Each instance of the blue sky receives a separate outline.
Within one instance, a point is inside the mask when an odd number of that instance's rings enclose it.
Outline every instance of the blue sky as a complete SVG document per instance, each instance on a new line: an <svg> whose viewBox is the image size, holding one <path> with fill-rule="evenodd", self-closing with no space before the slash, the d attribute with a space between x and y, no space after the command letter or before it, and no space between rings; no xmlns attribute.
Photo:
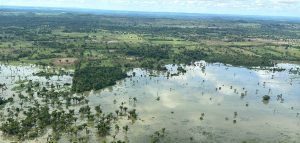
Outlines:
<svg viewBox="0 0 300 143"><path fill-rule="evenodd" d="M55 7L61 7L84 8L114 10L144 11L157 12L175 12L198 13L227 14L252 15L259 15L282 16L287 16L300 17L300 0L0 0L0 4L3 6L32 6Z"/></svg>

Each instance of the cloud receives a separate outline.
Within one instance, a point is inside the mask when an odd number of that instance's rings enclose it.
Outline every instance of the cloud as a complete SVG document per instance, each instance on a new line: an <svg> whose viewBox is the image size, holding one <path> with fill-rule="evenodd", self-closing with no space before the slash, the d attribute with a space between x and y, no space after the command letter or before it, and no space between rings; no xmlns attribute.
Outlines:
<svg viewBox="0 0 300 143"><path fill-rule="evenodd" d="M297 16L300 12L300 0L2 0L0 4L5 5L30 6L64 7L86 8L101 9L119 10L142 11L148 11L171 12L177 12L200 13L232 14L260 15L290 16Z"/></svg>

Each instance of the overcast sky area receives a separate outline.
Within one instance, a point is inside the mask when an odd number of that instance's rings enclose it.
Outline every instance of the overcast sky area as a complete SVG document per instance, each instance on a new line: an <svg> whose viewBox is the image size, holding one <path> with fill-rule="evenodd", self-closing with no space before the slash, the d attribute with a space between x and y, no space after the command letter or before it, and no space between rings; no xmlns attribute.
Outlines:
<svg viewBox="0 0 300 143"><path fill-rule="evenodd" d="M108 10L114 10L137 11L162 12L177 12L194 13L217 14L226 14L249 15L255 15L278 16L283 16L300 17L300 0L0 0L0 6L23 6L46 7L56 7L79 8L97 9Z"/></svg>

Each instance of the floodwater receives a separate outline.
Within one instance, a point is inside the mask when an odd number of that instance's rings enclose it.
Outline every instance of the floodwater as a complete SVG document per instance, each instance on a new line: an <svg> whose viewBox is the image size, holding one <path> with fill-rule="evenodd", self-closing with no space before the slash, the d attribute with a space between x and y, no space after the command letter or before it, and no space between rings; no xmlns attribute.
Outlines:
<svg viewBox="0 0 300 143"><path fill-rule="evenodd" d="M55 68L49 67L45 67L33 65L8 65L0 64L0 83L4 84L5 83L8 89L15 87L16 83L16 82L24 80L32 80L32 82L39 82L42 86L47 84L47 86L52 84L57 85L57 84L62 85L66 83L72 84L72 77L69 75L57 76L53 76L47 79L46 77L35 76L32 74L37 73L40 71L48 71L53 72L53 69ZM72 70L65 70L68 72L72 72ZM9 90L6 91L10 92ZM58 69L54 70L57 71L57 70Z"/></svg>
<svg viewBox="0 0 300 143"><path fill-rule="evenodd" d="M17 98L17 95L20 93L28 97L28 94L24 91L27 88L15 89L14 88L19 86L21 83L25 84L29 81L36 82L40 83L40 86L43 87L50 88L51 85L56 85L54 86L60 85L62 90L68 89L70 87L65 87L64 84L72 84L72 77L69 75L58 76L54 76L47 78L45 77L35 76L32 74L42 71L50 71L52 72L54 68L50 67L45 67L33 65L14 65L0 64L0 84L5 84L5 87L0 88L0 97L7 99L11 97L15 98L13 103L8 103L4 106L0 106L0 127L5 120L8 115L7 109L24 108L24 109L32 106L32 102L24 102ZM17 141L17 137L5 136L0 130L0 143L6 143L8 142ZM46 142L47 135L46 133L43 137L36 140L28 140L24 142ZM42 100L35 95L35 100L40 101ZM67 72L71 73L74 71L70 70L62 69ZM17 117L20 119L25 116L21 117ZM21 103L22 101L22 107Z"/></svg>
<svg viewBox="0 0 300 143"><path fill-rule="evenodd" d="M225 66L221 64L211 64L199 63L195 66L186 66L187 73L167 78L165 73L158 76L149 76L153 74L141 69L134 69L136 76L121 81L115 86L105 89L100 92L91 92L89 98L91 105L101 104L104 109L113 112L118 108L120 102L126 102L132 108L136 108L140 119L130 126L127 136L130 142L150 142L154 132L166 128L166 135L159 140L163 142L229 142L285 142L300 142L300 77L299 73L290 74L289 71L277 72L274 73L267 70L250 70L246 68ZM280 64L277 66L289 69L299 67L298 65ZM171 73L176 73L177 66L167 65ZM269 95L271 98L269 102L263 102L262 96ZM137 101L134 106L129 98L137 97ZM282 99L276 96L282 94ZM114 99L119 103L113 104Z"/></svg>
<svg viewBox="0 0 300 143"><path fill-rule="evenodd" d="M104 112L114 112L118 109L122 102L130 109L136 109L139 119L133 122L125 117L115 122L121 127L126 125L130 126L128 132L120 132L116 134L116 138L134 143L153 142L156 135L154 133L165 128L164 136L158 137L157 142L213 142L231 143L252 142L265 142L269 143L280 142L300 142L300 78L299 65L289 64L279 64L276 66L287 69L279 72L272 72L271 70L249 69L242 67L234 67L221 64L208 64L202 61L190 66L183 66L187 73L173 74L177 72L177 65L166 65L170 76L165 72L148 71L143 69L135 69L127 74L136 76L133 76L117 82L116 86L108 87L99 91L90 91L86 96L92 109L100 104ZM10 74L10 70L2 70L6 68L2 67L0 81L10 83L7 78ZM71 82L71 77L65 76L62 81L59 77L53 77L49 79L53 82L63 84L58 81ZM97 142L104 139L90 134L90 142ZM20 74L35 79L29 71L23 70L27 72ZM268 95L271 97L269 101L263 101L263 95ZM106 136L108 142L115 140L112 136ZM114 130L112 126L111 134L114 135ZM138 101L133 101L134 96Z"/></svg>

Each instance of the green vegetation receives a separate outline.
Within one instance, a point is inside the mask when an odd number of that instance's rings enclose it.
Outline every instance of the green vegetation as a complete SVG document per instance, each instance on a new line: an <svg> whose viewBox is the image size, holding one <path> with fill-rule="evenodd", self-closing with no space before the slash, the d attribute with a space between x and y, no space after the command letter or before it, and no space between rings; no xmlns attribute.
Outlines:
<svg viewBox="0 0 300 143"><path fill-rule="evenodd" d="M59 70L58 72L54 71L50 72L46 71L40 71L36 73L35 73L32 75L39 76L46 76L44 77L58 76L68 75L69 73L63 70Z"/></svg>
<svg viewBox="0 0 300 143"><path fill-rule="evenodd" d="M63 89L59 85L42 84L42 82L34 82L30 80L20 80L15 83L22 87L17 95L13 94L11 98L5 99L0 96L0 105L4 107L7 102L13 103L17 101L17 105L11 104L7 106L10 106L5 109L9 115L1 116L2 122L0 129L3 133L4 136L9 136L16 137L20 142L29 139L35 139L45 135L48 129L51 129L51 134L48 135L47 142L58 142L61 138L65 137L69 138L71 142L88 142L91 128L97 129L97 132L100 137L106 137L112 133L111 129L113 125L118 126L115 121L117 121L119 117L128 117L128 120L132 121L137 119L137 114L135 108L127 111L128 107L123 103L120 105L121 111L115 114L111 113L106 113L102 110L100 105L95 107L93 111L88 104L88 101L84 95L80 96L75 96L68 90L61 91ZM77 71L75 77L82 82L83 77L76 75L82 73L92 76L96 74L103 75L96 78L94 81L105 80L102 82L94 86L104 86L115 83L112 81L108 81L109 78L105 78L107 74L112 73L116 76L125 76L121 70L117 68L87 67ZM79 110L71 109L78 106ZM90 70L96 72L85 73ZM90 88L89 85L83 87L86 88ZM78 90L82 90L84 88L78 88ZM79 120L84 123L78 123ZM120 140L117 142L124 142ZM89 83L95 83L93 81ZM91 76L89 79L92 80Z"/></svg>
<svg viewBox="0 0 300 143"><path fill-rule="evenodd" d="M300 36L299 32L300 24L295 22L283 21L242 20L220 19L206 18L208 19L177 19L153 17L110 16L79 14L66 14L60 13L55 14L45 12L41 14L22 12L3 11L0 15L0 60L4 62L26 62L47 65L72 66L76 63L74 59L79 59L80 63L84 65L89 64L99 66L120 67L127 69L135 67L141 67L153 69L160 69L162 65L169 63L189 63L195 60L205 60L209 62L220 62L234 65L251 67L252 66L271 66L274 62L281 61L300 61L300 44L299 40Z"/></svg>
<svg viewBox="0 0 300 143"><path fill-rule="evenodd" d="M269 95L265 95L262 97L264 101L269 101L270 100L270 96Z"/></svg>
<svg viewBox="0 0 300 143"><path fill-rule="evenodd" d="M0 62L5 63L30 63L43 65L43 69L32 76L46 77L46 81L40 81L30 80L25 77L17 77L12 74L20 69L11 70L10 78L19 78L13 87L11 92L5 92L8 87L4 84L0 84L1 91L10 95L0 97L0 106L5 109L4 113L1 112L1 124L0 129L5 136L16 137L20 141L41 137L47 134L47 142L57 142L62 138L67 139L71 142L88 142L92 131L101 139L109 136L113 138L115 142L125 142L120 140L116 141L115 136L124 135L125 141L131 125L137 120L144 121L138 118L139 112L135 109L137 97L129 98L129 103L133 106L127 106L126 102L113 100L116 105L111 112L106 112L100 105L93 107L89 105L89 101L82 92L101 89L105 87L115 85L117 81L127 77L126 72L137 67L165 71L165 64L190 64L194 61L204 60L208 62L219 62L232 65L249 67L264 66L270 66L279 61L300 62L300 23L285 21L239 20L206 18L194 19L147 17L141 17L110 15L98 15L42 12L38 13L0 10ZM151 142L163 142L167 134L166 129L163 128L151 135ZM73 82L59 84L62 75L73 75ZM178 73L167 73L167 77L174 76L187 72L184 66L178 66ZM62 67L75 69L74 75L66 71ZM300 74L299 69L291 69L289 73ZM53 76L58 76L57 82L48 80ZM264 101L269 101L271 97L267 95L262 97ZM247 90L239 94L243 99L247 94ZM160 101L162 96L157 93L156 102ZM203 113L199 120L207 121ZM268 69L273 72L285 69ZM47 65L55 67L51 70L47 69ZM219 86L216 91L223 90ZM240 120L233 119L234 123ZM233 91L238 94L237 89ZM175 111L171 111L172 116ZM120 130L124 132L119 134ZM46 132L51 129L50 133Z"/></svg>
<svg viewBox="0 0 300 143"><path fill-rule="evenodd" d="M88 91L94 89L94 90L98 90L107 86L111 86L115 84L117 80L119 80L124 78L127 76L120 68L112 67L85 67L76 71L73 78L73 82L72 91L79 92Z"/></svg>
<svg viewBox="0 0 300 143"><path fill-rule="evenodd" d="M6 99L5 99L2 97L0 97L0 106L3 105L4 105L9 102L12 102L14 100L12 98Z"/></svg>
<svg viewBox="0 0 300 143"><path fill-rule="evenodd" d="M34 63L44 65L70 66L77 69L74 80L73 91L78 92L94 89L99 89L109 85L113 85L115 81L126 76L120 73L120 69L125 72L133 68L140 67L149 69L164 70L164 64L189 64L194 61L200 60L204 60L208 62L218 62L240 66L252 67L255 66L271 66L278 61L300 61L300 35L295 29L300 29L300 24L295 22L281 21L245 20L217 19L210 18L204 19L177 19L153 17L109 16L81 14L47 13L36 13L4 11L0 15L0 60L5 63L12 62ZM38 76L48 76L66 74L60 72L42 71L35 74ZM88 69L92 67L103 67L100 69ZM92 70L98 70L94 73L90 73ZM105 70L105 67L113 67ZM108 73L116 74L110 76Z"/></svg>

